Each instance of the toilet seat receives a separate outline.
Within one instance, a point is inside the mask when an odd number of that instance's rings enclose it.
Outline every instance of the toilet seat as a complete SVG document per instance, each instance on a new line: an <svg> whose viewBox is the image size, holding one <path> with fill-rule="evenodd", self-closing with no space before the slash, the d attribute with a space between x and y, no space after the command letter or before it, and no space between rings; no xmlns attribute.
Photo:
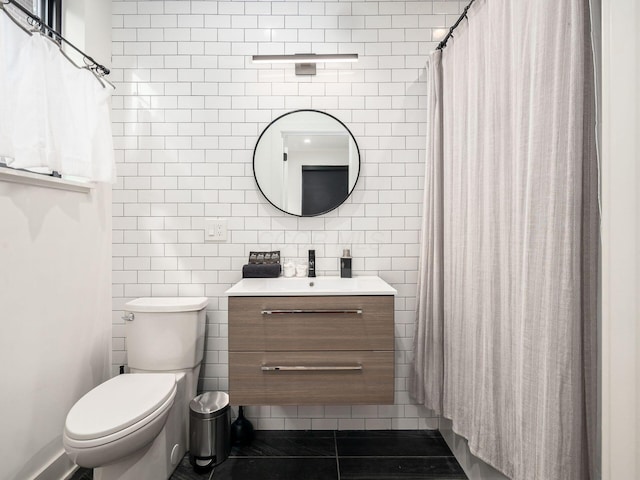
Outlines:
<svg viewBox="0 0 640 480"><path fill-rule="evenodd" d="M176 393L176 378L174 374L138 374L119 375L93 389L84 396L72 407L65 422L64 437L64 444L73 448L90 448L110 443L144 428L145 426L166 418L166 414L172 406Z"/></svg>

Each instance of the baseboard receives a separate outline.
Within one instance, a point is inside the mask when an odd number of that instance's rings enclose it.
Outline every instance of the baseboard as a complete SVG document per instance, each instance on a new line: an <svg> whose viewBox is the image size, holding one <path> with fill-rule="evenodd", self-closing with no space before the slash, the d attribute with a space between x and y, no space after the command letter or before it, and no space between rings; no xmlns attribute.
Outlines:
<svg viewBox="0 0 640 480"><path fill-rule="evenodd" d="M74 464L70 471L68 471L66 475L64 477L60 477L64 480L70 480L72 477L80 467L79 466Z"/></svg>
<svg viewBox="0 0 640 480"><path fill-rule="evenodd" d="M41 471L32 478L32 480L68 480L78 468L70 459L63 449L59 453L48 466L44 467Z"/></svg>
<svg viewBox="0 0 640 480"><path fill-rule="evenodd" d="M452 428L452 423L449 419L440 418L440 431L447 444L454 454L457 460L465 472L469 480L509 480L509 478L472 454L469 449L467 440L463 437L456 434Z"/></svg>

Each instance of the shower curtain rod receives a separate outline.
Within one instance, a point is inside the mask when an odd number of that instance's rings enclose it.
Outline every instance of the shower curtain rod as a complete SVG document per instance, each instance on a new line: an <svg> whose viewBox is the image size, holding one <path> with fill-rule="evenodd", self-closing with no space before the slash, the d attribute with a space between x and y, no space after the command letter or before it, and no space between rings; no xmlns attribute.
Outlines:
<svg viewBox="0 0 640 480"><path fill-rule="evenodd" d="M459 17L455 23L449 30L449 31L442 41L437 46L436 50L442 50L446 45L449 38L453 36L453 31L456 29L463 19L467 18L467 13L472 4L476 1L475 0L471 0L468 5L464 8L463 12Z"/></svg>
<svg viewBox="0 0 640 480"><path fill-rule="evenodd" d="M5 10L5 5L11 5L15 7L30 18L34 26L42 31L44 28L46 30L80 54L85 62L92 62L86 66L97 74L101 76L107 76L111 71L106 67L98 63L91 57L82 51L65 38L58 32L44 22L36 15L32 13L15 0L0 0L0 9L4 10L10 16L9 12Z"/></svg>

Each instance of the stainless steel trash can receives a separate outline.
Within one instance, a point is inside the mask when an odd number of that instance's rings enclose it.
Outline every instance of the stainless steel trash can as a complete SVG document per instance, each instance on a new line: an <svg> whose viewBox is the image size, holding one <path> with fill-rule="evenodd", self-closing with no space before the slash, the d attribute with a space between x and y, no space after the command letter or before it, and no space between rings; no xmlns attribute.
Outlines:
<svg viewBox="0 0 640 480"><path fill-rule="evenodd" d="M207 470L221 463L230 455L230 418L229 395L223 392L207 392L195 397L190 403L190 450L189 455L190 461L195 470Z"/></svg>

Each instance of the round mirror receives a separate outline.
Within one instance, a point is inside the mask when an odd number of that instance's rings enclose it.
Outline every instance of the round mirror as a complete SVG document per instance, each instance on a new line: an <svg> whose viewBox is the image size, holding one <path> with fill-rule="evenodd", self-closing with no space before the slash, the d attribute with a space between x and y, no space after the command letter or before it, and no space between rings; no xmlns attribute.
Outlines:
<svg viewBox="0 0 640 480"><path fill-rule="evenodd" d="M271 122L259 136L254 152L253 161L254 175L259 189L268 201L283 212L299 216L314 216L329 212L342 204L352 192L359 176L360 166L360 156L358 147L354 137L345 125L338 119L324 112L312 110L297 110L283 115Z"/></svg>

